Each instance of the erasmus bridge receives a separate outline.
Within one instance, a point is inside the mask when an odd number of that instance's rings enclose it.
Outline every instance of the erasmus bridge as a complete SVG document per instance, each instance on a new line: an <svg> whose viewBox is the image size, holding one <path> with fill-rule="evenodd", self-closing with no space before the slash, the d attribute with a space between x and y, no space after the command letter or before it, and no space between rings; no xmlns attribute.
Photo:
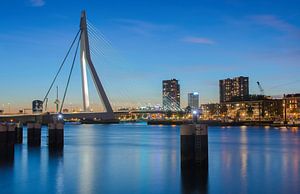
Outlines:
<svg viewBox="0 0 300 194"><path fill-rule="evenodd" d="M155 110L146 110L124 111L114 112L112 108L111 104L93 63L91 55L89 35L90 28L87 22L86 12L82 10L80 21L80 25L79 29L68 50L57 72L54 77L46 94L43 100L44 101L40 101L40 106L42 110L40 114L24 114L10 115L0 116L0 120L11 121L24 122L37 121L45 123L49 122L53 117L61 115L66 119L73 119L96 120L106 122L118 122L117 115L124 114L151 114L164 113L167 111ZM82 88L83 108L83 112L69 113L67 112L63 113L65 102L68 90L76 59L79 51L80 55L80 64L81 68ZM46 112L47 109L48 97L58 77L62 73L62 69L71 53L72 49L76 49L74 55L72 59L72 63L61 103L60 102L57 96L56 103L56 113L52 113ZM92 112L91 109L90 97L88 83L88 72L90 74L99 97L102 103L104 110L103 112Z"/></svg>
<svg viewBox="0 0 300 194"><path fill-rule="evenodd" d="M67 92L74 66L79 46L80 46L80 56L82 83L83 105L83 112L81 113L68 114L64 114L65 117L88 118L96 118L102 120L113 120L115 119L113 110L110 103L96 70L91 58L88 32L86 16L86 12L82 11L81 15L80 24L80 28L75 37L61 65L51 84L51 85L45 97L44 96L43 104L44 104L65 62L70 53L71 49L75 46L76 41L77 41L75 54L73 59L71 68L66 86L63 97L59 112L60 113L62 112ZM100 113L94 113L90 112L90 104L88 82L88 76L87 78L88 68L94 83L95 87L104 107L105 111Z"/></svg>

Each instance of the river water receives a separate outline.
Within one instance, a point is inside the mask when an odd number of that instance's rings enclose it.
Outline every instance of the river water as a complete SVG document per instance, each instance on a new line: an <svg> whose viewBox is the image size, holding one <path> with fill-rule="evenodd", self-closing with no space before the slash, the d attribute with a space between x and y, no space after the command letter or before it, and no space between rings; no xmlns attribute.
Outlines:
<svg viewBox="0 0 300 194"><path fill-rule="evenodd" d="M63 152L59 153L48 152L47 141L47 130L43 127L42 136L42 145L38 148L28 148L26 140L26 129L24 129L24 141L22 145L16 145L14 161L0 165L0 194L27 193L76 193L131 194L135 193L148 194L161 193L165 194L188 193L273 193L300 193L300 129L296 128L238 127L209 127L209 171L202 171L188 172L181 169L180 156L180 128L176 126L148 126L142 122L134 124L98 125L70 125L65 127L65 146Z"/></svg>

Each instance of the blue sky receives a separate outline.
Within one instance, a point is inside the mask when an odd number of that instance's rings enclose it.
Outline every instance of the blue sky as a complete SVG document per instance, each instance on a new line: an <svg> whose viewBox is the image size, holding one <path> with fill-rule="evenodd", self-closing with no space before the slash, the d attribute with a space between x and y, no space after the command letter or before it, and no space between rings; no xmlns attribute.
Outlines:
<svg viewBox="0 0 300 194"><path fill-rule="evenodd" d="M148 1L138 0L74 0L70 1L54 0L19 0L5 1L1 0L0 22L0 80L1 86L0 103L6 110L9 102L14 109L30 107L32 99L42 99L61 61L78 29L81 9L86 9L89 22L103 34L110 43L100 40L95 45L106 56L94 56L95 65L111 100L115 106L126 105L141 105L161 103L161 80L165 79L176 78L180 80L182 97L182 106L186 105L187 92L196 91L200 93L201 103L218 102L218 79L242 75L250 77L250 93L259 93L255 81L260 81L267 95L277 95L300 92L300 3L292 0L278 1L270 1L256 0L249 1L231 0L202 0L195 1L167 0L163 1L154 0ZM75 69L67 99L67 106L81 106L81 82L79 61L77 60ZM70 64L69 61L57 83L62 94ZM91 83L90 84L92 106L96 109L101 106ZM49 97L52 107L55 96L54 90Z"/></svg>

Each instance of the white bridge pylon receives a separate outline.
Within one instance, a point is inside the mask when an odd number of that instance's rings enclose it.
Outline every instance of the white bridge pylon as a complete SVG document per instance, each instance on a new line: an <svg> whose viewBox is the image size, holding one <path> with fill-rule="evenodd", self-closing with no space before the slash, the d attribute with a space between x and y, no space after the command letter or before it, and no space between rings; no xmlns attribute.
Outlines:
<svg viewBox="0 0 300 194"><path fill-rule="evenodd" d="M108 119L113 119L114 117L113 111L107 96L94 66L91 59L89 43L88 32L86 18L86 12L82 11L81 15L80 26L81 33L80 40L80 60L81 64L82 82L83 104L84 113L85 112L90 112L89 91L88 86L87 73L87 69L89 69L91 75L95 86L99 96L106 111L105 118Z"/></svg>

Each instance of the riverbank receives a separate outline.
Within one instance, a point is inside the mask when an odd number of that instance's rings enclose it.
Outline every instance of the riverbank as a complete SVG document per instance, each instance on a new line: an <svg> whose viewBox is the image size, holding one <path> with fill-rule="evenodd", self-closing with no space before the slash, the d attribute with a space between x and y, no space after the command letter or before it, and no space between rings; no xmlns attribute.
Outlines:
<svg viewBox="0 0 300 194"><path fill-rule="evenodd" d="M209 126L261 126L280 127L300 127L300 124L288 124L278 123L274 123L271 121L250 121L230 122L226 122L210 120L201 120L196 123L202 124L206 124ZM194 123L190 120L151 120L147 121L148 126L149 125L176 125L190 124Z"/></svg>

